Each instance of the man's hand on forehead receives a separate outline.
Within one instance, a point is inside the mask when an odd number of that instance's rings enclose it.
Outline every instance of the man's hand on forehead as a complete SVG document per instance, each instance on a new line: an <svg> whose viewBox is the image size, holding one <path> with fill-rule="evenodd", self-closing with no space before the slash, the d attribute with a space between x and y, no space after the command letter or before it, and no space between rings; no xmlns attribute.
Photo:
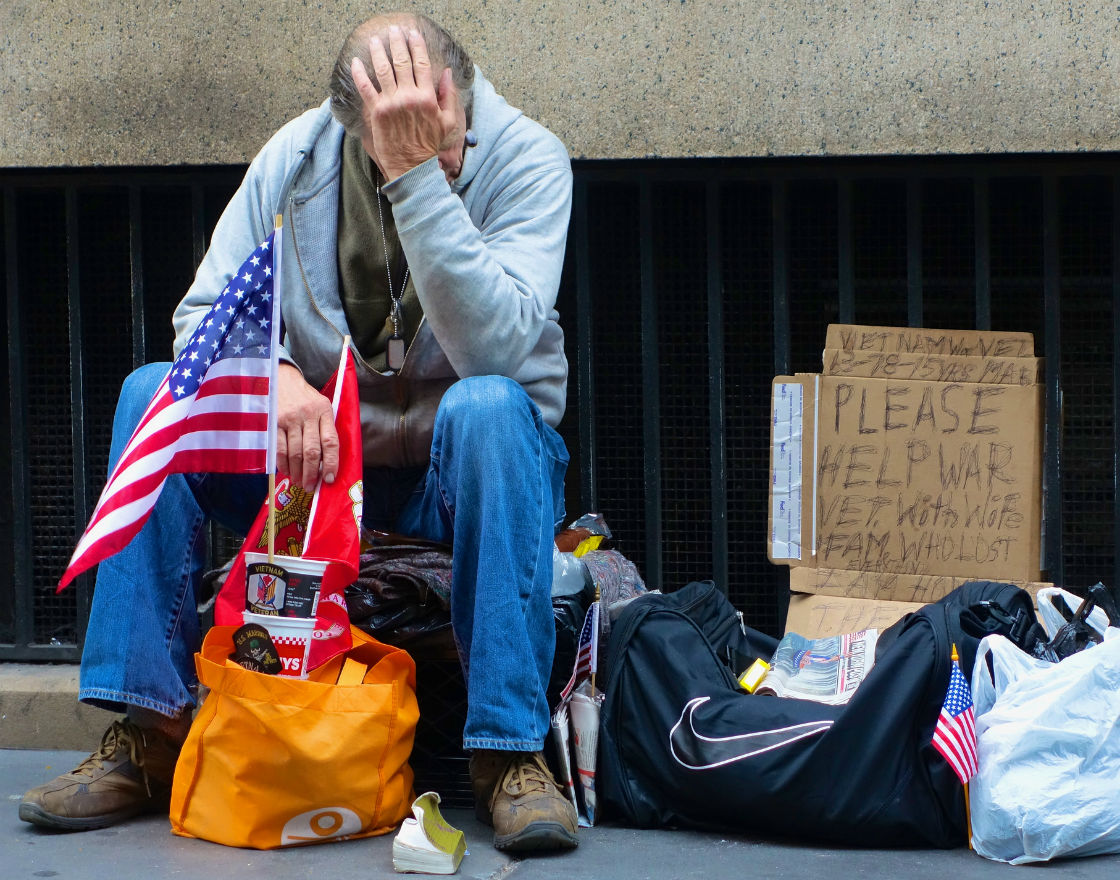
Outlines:
<svg viewBox="0 0 1120 880"><path fill-rule="evenodd" d="M438 91L423 36L415 27L393 24L388 29L389 56L378 33L370 38L370 53L376 88L360 59L354 58L350 69L363 102L366 132L363 138L363 145L387 179L391 180L440 153L455 136L458 126L458 103L449 68L443 69Z"/></svg>

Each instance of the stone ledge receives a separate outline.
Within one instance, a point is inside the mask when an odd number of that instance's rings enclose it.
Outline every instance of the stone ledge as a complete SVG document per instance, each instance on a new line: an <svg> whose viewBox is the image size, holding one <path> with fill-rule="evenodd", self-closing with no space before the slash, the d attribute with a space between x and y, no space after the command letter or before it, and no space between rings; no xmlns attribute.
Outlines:
<svg viewBox="0 0 1120 880"><path fill-rule="evenodd" d="M75 664L28 664L0 663L0 748L70 750L89 751L95 748L114 715L104 710L80 704L77 699L79 667Z"/></svg>
<svg viewBox="0 0 1120 880"><path fill-rule="evenodd" d="M435 0L424 7L455 34L506 98L550 129L581 159L963 154L1106 151L1120 150L1116 111L1120 89L1120 29L1114 4L987 1L983 3L807 0L780 3L728 2L545 3L519 0ZM66 4L0 2L0 166L23 168L235 164L247 162L282 123L323 100L331 66L348 30L372 11L369 3L277 0L261 5L214 0L151 5L115 0L79 0Z"/></svg>

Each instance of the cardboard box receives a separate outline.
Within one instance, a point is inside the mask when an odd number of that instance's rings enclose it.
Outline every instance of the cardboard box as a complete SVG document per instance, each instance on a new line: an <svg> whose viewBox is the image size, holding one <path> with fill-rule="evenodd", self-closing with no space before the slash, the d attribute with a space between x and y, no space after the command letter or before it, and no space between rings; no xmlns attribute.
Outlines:
<svg viewBox="0 0 1120 880"><path fill-rule="evenodd" d="M791 602L788 629L817 636L830 621L842 621L843 632L914 608L879 608L882 601L917 607L970 578L1035 584L1041 581L1043 385L1041 360L1034 358L1031 334L831 325L826 338L823 373L775 378L772 398L770 559L791 566L791 589L805 591ZM811 632L795 629L812 623Z"/></svg>
<svg viewBox="0 0 1120 880"><path fill-rule="evenodd" d="M791 569L791 593L786 629L797 633L824 636L855 632L868 627L884 629L905 615L941 598L972 578L958 577L893 574L800 567ZM1039 589L1051 585L1041 582L1025 582L1011 581L1036 597Z"/></svg>
<svg viewBox="0 0 1120 880"><path fill-rule="evenodd" d="M792 632L811 638L818 638L857 632L871 627L881 632L910 612L916 611L923 607L922 603L900 602L791 593L787 615L786 632Z"/></svg>

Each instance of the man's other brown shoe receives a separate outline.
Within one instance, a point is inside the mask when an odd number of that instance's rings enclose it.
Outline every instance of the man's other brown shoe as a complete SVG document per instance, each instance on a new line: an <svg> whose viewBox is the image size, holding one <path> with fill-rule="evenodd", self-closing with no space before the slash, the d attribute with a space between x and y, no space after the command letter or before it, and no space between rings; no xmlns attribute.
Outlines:
<svg viewBox="0 0 1120 880"><path fill-rule="evenodd" d="M507 752L480 750L471 754L470 773L478 817L495 828L494 846L502 851L519 852L571 849L578 845L576 809L557 787L541 753Z"/></svg>
<svg viewBox="0 0 1120 880"><path fill-rule="evenodd" d="M127 719L115 721L105 733L98 749L73 770L27 792L19 805L19 819L36 825L61 830L75 831L96 829L113 825L139 814L167 810L175 765L181 746L161 731L139 727Z"/></svg>

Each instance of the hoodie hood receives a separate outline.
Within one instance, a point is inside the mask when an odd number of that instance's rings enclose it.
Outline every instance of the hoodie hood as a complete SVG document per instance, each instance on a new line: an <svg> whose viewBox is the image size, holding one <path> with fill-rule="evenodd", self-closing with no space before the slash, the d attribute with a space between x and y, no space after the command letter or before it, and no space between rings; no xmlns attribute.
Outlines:
<svg viewBox="0 0 1120 880"><path fill-rule="evenodd" d="M462 170L450 187L457 195L470 184L504 131L523 115L521 110L511 106L502 98L476 65L473 89L472 131L477 139L477 145L466 148Z"/></svg>

